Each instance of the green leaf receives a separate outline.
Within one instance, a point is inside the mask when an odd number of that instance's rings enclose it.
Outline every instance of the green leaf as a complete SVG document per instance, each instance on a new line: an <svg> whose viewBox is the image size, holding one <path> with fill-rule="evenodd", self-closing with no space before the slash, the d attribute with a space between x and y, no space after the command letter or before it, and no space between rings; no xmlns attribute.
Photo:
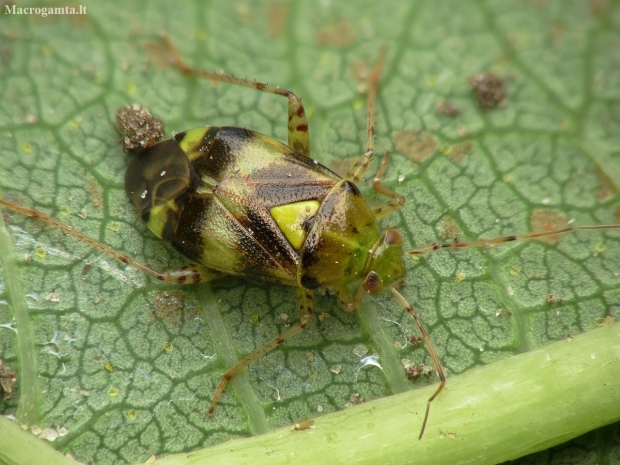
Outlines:
<svg viewBox="0 0 620 465"><path fill-rule="evenodd" d="M440 241L519 234L566 219L578 225L618 223L620 43L620 9L616 3L428 2L185 2L175 6L162 2L85 2L86 16L5 14L0 19L0 196L44 211L79 230L163 271L188 262L148 232L124 194L123 175L128 160L120 147L114 117L117 107L138 101L166 122L169 133L207 124L245 126L286 141L286 104L280 97L187 78L168 64L158 33L166 30L191 66L245 76L289 88L302 96L309 114L313 158L336 169L365 150L365 74L387 48L377 111L377 151L394 150L384 184L407 197L404 210L385 219L384 226L399 228L409 249ZM409 334L417 334L412 319L388 294L366 299L357 315L344 314L332 296L316 296L315 321L304 333L256 362L227 389L212 419L204 416L224 368L284 330L286 318L297 320L293 290L230 279L208 285L179 287L160 285L42 224L9 212L5 219L9 236L0 234L0 359L19 370L13 398L0 404L0 413L18 415L20 421L61 433L52 446L85 462L101 464L129 462L216 445L226 440L266 432L365 400L371 410L375 399L416 387L404 378L401 359L431 364L423 346L406 344ZM406 295L424 322L448 374L448 386L433 405L424 443L449 432L464 438L471 426L440 423L453 390L458 393L459 374L501 358L509 371L511 357L594 328L604 317L620 318L619 232L571 233L554 242L526 241L489 248L439 251L409 262ZM583 463L589 453L609 462L620 454L617 423L526 459L534 463ZM471 76L490 71L504 79L508 95L504 106L482 111L469 85ZM426 402L415 399L408 407L419 428ZM446 98L460 110L456 117L443 114L435 108ZM362 346L378 356L382 368L361 362ZM393 423L394 435L407 434L415 443L418 431ZM601 423L580 416L578 435ZM486 393L495 379L480 378L478 389ZM400 456L396 451L385 449L384 464ZM618 405L611 399L607 409L619 418ZM534 424L544 410L527 410ZM507 448L492 436L486 447ZM613 333L600 342L603 348L614 344ZM492 450L487 457L515 457ZM379 200L363 183L371 201ZM340 446L356 450L354 441ZM608 381L619 388L617 376Z"/></svg>

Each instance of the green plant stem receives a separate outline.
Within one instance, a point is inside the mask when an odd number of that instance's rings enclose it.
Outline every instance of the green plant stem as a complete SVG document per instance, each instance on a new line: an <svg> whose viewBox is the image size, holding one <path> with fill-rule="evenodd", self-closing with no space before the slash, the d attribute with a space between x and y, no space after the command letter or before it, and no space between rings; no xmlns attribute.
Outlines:
<svg viewBox="0 0 620 465"><path fill-rule="evenodd" d="M18 386L20 393L20 400L16 416L20 422L30 425L35 425L39 420L41 408L41 397L40 384L38 379L37 358L37 352L35 348L35 328L29 313L29 309L19 276L19 268L16 262L16 258L11 239L5 227L1 211L0 213L0 259L2 263L2 270L6 288L10 297L10 305L18 332L16 336L19 365L19 381Z"/></svg>
<svg viewBox="0 0 620 465"><path fill-rule="evenodd" d="M436 386L429 387L381 399L317 418L314 428L301 431L284 428L259 436L227 442L207 449L159 458L157 465L189 464L250 463L254 465L302 462L306 465L314 463L381 464L401 463L432 464L494 464L546 449L597 428L620 420L620 322L593 330L569 340L563 340L518 356L510 357L450 378L446 389L433 403L427 431L421 442L417 438L427 398Z"/></svg>
<svg viewBox="0 0 620 465"><path fill-rule="evenodd" d="M0 464L5 465L24 465L35 464L58 465L79 465L75 460L53 449L50 443L44 441L38 438L29 432L22 429L16 422L12 421L5 417L0 416Z"/></svg>

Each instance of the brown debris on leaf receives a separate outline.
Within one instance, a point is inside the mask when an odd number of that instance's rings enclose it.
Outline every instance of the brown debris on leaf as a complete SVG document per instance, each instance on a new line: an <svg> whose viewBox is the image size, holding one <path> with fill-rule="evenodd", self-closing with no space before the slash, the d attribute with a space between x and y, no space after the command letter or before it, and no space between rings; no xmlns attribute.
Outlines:
<svg viewBox="0 0 620 465"><path fill-rule="evenodd" d="M437 147L438 144L436 139L429 133L425 131L416 131L411 129L395 132L392 136L396 146L396 150L404 154L409 158L418 163L422 163L432 155Z"/></svg>
<svg viewBox="0 0 620 465"><path fill-rule="evenodd" d="M433 371L433 367L425 364L416 364L408 359L402 359L401 362L406 372L407 378L412 381L416 380L422 376L431 374Z"/></svg>
<svg viewBox="0 0 620 465"><path fill-rule="evenodd" d="M10 400L14 385L17 380L17 375L14 369L5 365L3 360L0 358L0 392L4 391L4 400Z"/></svg>
<svg viewBox="0 0 620 465"><path fill-rule="evenodd" d="M535 209L530 218L530 225L533 232L542 232L542 233L561 229L567 227L569 224L568 218L561 213L553 209ZM538 239L549 244L555 244L562 239L562 235L552 235Z"/></svg>
<svg viewBox="0 0 620 465"><path fill-rule="evenodd" d="M487 110L500 106L500 107L506 105L507 101L507 94L504 79L492 73L488 72L484 73L478 74L470 78L469 85L474 90L478 103L482 109Z"/></svg>
<svg viewBox="0 0 620 465"><path fill-rule="evenodd" d="M450 100L445 98L440 100L435 107L435 112L439 115L444 115L452 117L458 116L460 112L459 108Z"/></svg>
<svg viewBox="0 0 620 465"><path fill-rule="evenodd" d="M148 109L138 104L134 104L129 106L119 108L116 115L116 119L117 125L122 135L121 143L125 152L138 151L143 150L154 145L160 141L165 137L164 124L150 113Z"/></svg>

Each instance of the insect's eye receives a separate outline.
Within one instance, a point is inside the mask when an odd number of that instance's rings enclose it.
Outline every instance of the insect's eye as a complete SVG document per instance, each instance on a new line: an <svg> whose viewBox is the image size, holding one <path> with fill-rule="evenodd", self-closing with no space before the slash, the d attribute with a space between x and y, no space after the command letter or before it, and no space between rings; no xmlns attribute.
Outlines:
<svg viewBox="0 0 620 465"><path fill-rule="evenodd" d="M389 229L385 232L384 243L390 246L398 246L402 245L402 236L397 230Z"/></svg>
<svg viewBox="0 0 620 465"><path fill-rule="evenodd" d="M374 271L370 271L366 277L363 283L363 288L367 291L371 293L376 293L382 290L383 286L383 281L381 277Z"/></svg>

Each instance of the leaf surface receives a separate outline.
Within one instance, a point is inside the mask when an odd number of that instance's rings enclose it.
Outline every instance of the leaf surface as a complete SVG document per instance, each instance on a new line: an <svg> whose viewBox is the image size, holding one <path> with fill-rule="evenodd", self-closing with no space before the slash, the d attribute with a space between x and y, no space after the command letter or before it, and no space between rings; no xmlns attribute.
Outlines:
<svg viewBox="0 0 620 465"><path fill-rule="evenodd" d="M340 172L365 150L365 77L383 49L388 51L377 105L377 152L394 151L384 184L407 197L404 210L385 219L382 225L400 229L408 249L442 241L527 233L534 228L618 222L620 45L620 10L615 2L428 2L186 2L172 6L164 1L134 2L85 2L87 15L3 15L0 60L0 196L46 212L78 229L161 270L179 266L187 261L149 233L126 198L122 178L129 158L121 151L114 119L117 107L138 101L164 121L170 133L208 124L248 127L286 141L286 105L280 97L184 77L170 65L158 33L166 30L190 65L280 85L302 96L310 117L312 156ZM0 243L3 270L0 293L0 357L19 371L18 391L0 410L62 433L53 445L82 461L99 464L129 462L206 446L272 429L414 387L401 369L401 359L431 364L424 347L406 343L417 331L412 320L388 294L366 299L357 315L345 314L330 295L315 298L315 323L298 337L259 360L226 391L212 419L204 416L224 368L285 330L286 320L297 321L294 291L230 278L210 285L177 287L158 284L44 225L11 213L4 217L11 237ZM406 295L423 320L449 376L592 329L605 317L619 318L620 234L591 232L568 235L557 240L520 242L493 248L439 251L408 262ZM619 454L618 423L527 459L535 463L583 463L588 453L611 460ZM502 107L481 110L469 83L472 76L488 71L504 79L507 95ZM438 434L432 410L427 435ZM363 358L378 353L381 369ZM446 99L459 110L455 117L445 110ZM370 202L382 201L362 182ZM5 325L18 322L20 338ZM425 404L410 407L421 419Z"/></svg>

